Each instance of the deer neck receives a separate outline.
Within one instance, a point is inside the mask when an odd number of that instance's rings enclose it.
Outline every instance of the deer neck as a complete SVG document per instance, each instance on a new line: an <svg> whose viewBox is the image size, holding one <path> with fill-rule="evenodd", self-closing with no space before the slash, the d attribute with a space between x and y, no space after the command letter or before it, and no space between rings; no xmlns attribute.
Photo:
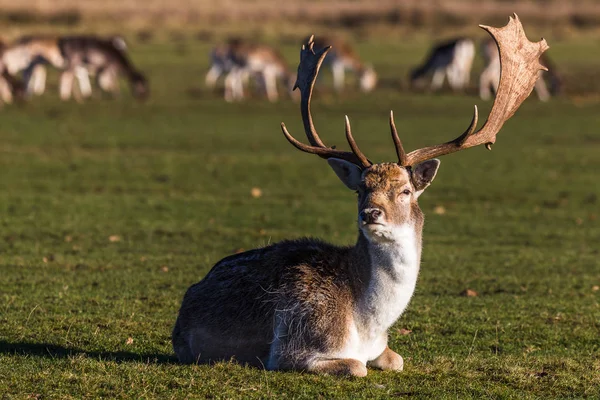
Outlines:
<svg viewBox="0 0 600 400"><path fill-rule="evenodd" d="M355 260L362 265L355 266L360 271L359 284L355 304L355 321L359 330L365 335L376 336L384 334L387 330L399 317L407 306L414 292L419 270L421 250L421 233L422 227L407 223L394 228L392 234L386 237L386 241L377 241L369 240L361 231L355 250L356 254Z"/></svg>

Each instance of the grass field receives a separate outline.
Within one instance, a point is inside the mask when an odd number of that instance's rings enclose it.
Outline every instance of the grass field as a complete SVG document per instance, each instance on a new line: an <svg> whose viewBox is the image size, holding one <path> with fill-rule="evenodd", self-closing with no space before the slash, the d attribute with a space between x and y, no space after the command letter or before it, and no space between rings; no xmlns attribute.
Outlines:
<svg viewBox="0 0 600 400"><path fill-rule="evenodd" d="M492 152L476 149L444 157L438 177L419 202L427 217L420 279L411 305L390 332L390 346L405 358L404 373L371 372L366 379L344 379L297 373L270 372L224 363L213 366L179 366L171 353L170 334L183 293L225 255L288 238L315 236L340 244L352 244L356 236L354 194L346 190L322 160L295 150L281 135L278 124L284 120L292 133L303 137L298 105L288 100L273 105L260 99L232 105L202 88L208 45L190 41L175 45L151 43L133 47L133 58L152 80L152 97L146 105L133 102L127 93L115 101L96 99L83 104L57 102L55 91L28 104L7 106L1 111L0 144L0 398L8 398L416 398L600 398L600 229L599 222L600 120L598 96L592 93L598 78L586 81L599 67L595 42L555 43L552 55L586 94L540 103L532 97L503 129ZM355 137L368 156L377 162L395 159L386 114L394 108L398 129L408 150L454 138L468 126L474 102L484 117L491 106L473 96L421 95L386 87L366 96L354 91L339 97L323 89L313 105L317 128L328 143L343 146L343 114L351 116ZM361 43L361 53L375 64L386 82L396 84L426 49L424 42L398 43ZM283 49L290 62L297 63L297 45ZM252 188L260 188L262 196L251 196ZM469 288L476 296L461 295Z"/></svg>

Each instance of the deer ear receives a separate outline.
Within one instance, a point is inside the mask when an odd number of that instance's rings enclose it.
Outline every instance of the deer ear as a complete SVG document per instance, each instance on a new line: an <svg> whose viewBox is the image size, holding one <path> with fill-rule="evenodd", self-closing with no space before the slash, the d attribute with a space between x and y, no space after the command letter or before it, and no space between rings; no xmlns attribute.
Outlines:
<svg viewBox="0 0 600 400"><path fill-rule="evenodd" d="M358 166L350 162L341 159L335 158L330 158L326 160L340 179L349 189L353 190L357 190L361 179L362 171Z"/></svg>
<svg viewBox="0 0 600 400"><path fill-rule="evenodd" d="M416 191L416 195L419 196L431 183L435 177L437 172L440 165L440 160L436 159L432 159L423 162L413 167L412 174L412 178Z"/></svg>

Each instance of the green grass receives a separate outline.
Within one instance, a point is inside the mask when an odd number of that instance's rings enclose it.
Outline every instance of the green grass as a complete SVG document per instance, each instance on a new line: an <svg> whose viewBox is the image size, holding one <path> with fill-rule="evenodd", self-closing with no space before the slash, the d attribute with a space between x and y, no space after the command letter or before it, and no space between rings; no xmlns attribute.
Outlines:
<svg viewBox="0 0 600 400"><path fill-rule="evenodd" d="M557 99L544 105L531 98L501 132L492 152L476 149L444 157L437 179L422 197L421 207L427 215L421 274L414 300L390 333L391 347L405 357L404 373L371 372L365 379L344 379L297 373L267 372L226 363L213 366L181 366L174 361L169 337L185 288L199 280L222 256L287 238L317 236L342 245L355 241L355 201L322 160L295 150L279 132L281 120L300 139L302 134L298 105L288 100L274 105L260 99L232 105L201 88L208 46L187 41L182 47L154 44L135 47L134 58L151 78L153 94L148 104L132 103L127 92L117 101L95 99L83 105L58 103L54 92L25 105L4 107L0 132L0 392L4 398L240 398L568 398L600 398L600 307L599 222L600 120L597 103ZM491 105L471 96L421 95L384 88L365 96L353 90L341 98L324 89L316 97L314 111L317 127L326 142L343 146L343 114L350 115L355 136L365 153L375 161L393 160L394 153L387 125L387 111L394 109L399 131L408 149L449 140L467 127L474 102L485 116ZM385 44L360 46L388 81L403 78L410 64L424 53L423 43ZM591 71L598 65L582 56L594 46L590 43L566 43L556 46L555 58ZM297 48L287 46L284 53L296 63ZM476 297L460 296L466 288L478 292ZM250 196L254 186L263 190L260 198Z"/></svg>

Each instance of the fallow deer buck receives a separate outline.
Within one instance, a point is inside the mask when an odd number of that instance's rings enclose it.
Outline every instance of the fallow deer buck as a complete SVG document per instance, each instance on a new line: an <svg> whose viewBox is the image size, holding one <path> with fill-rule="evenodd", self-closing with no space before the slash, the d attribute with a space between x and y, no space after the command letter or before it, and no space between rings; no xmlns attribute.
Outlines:
<svg viewBox="0 0 600 400"><path fill-rule="evenodd" d="M470 74L475 53L475 46L473 40L468 38L458 38L439 44L432 48L424 63L411 71L410 80L410 84L414 87L419 82L431 73L432 79L430 87L433 91L439 90L442 86L446 77L450 86L454 91L463 90L468 86L470 78Z"/></svg>
<svg viewBox="0 0 600 400"><path fill-rule="evenodd" d="M372 164L359 149L351 134L349 121L346 117L346 136L352 152L327 147L316 132L311 115L310 103L316 75L330 47L314 52L312 39L302 48L296 86L301 90L301 116L310 145L303 144L291 136L283 123L281 128L287 140L299 150L325 158L343 183L358 194L358 239L353 247L338 247L313 239L286 241L227 257L217 263L200 282L190 287L184 297L172 335L174 350L182 363L212 362L231 359L273 370L301 370L319 373L366 376L368 366L385 370L403 370L403 358L388 347L387 331L407 307L415 288L420 265L423 215L416 200L434 179L440 163L436 157L483 144L488 148L495 142L497 133L530 93L542 68L537 59L548 47L544 40L534 43L527 40L516 14L504 28L480 26L492 35L500 48L502 71L498 93L488 119L481 129L477 130L477 107L470 125L464 133L452 141L406 153L397 134L392 113L390 117L391 132L399 162Z"/></svg>

